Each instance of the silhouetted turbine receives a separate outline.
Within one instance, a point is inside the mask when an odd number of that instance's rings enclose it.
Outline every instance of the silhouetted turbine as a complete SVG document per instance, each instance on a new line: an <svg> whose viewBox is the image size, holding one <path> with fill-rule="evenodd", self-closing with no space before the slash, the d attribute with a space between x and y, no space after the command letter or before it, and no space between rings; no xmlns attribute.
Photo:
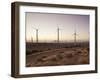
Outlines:
<svg viewBox="0 0 100 80"><path fill-rule="evenodd" d="M77 41L77 36L76 29L75 27L74 34L74 43L76 47Z"/></svg>
<svg viewBox="0 0 100 80"><path fill-rule="evenodd" d="M59 36L59 32L61 29L60 30L58 26L57 31L57 40L58 44L60 41Z"/></svg>
<svg viewBox="0 0 100 80"><path fill-rule="evenodd" d="M36 28L32 28L36 30L36 43L38 43L38 29Z"/></svg>

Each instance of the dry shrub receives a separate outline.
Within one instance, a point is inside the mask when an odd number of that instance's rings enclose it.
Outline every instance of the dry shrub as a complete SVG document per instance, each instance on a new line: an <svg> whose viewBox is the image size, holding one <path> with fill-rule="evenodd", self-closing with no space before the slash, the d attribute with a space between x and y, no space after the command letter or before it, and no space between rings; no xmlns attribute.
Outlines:
<svg viewBox="0 0 100 80"><path fill-rule="evenodd" d="M55 58L51 58L51 61L57 61L57 59Z"/></svg>
<svg viewBox="0 0 100 80"><path fill-rule="evenodd" d="M60 53L64 53L62 50Z"/></svg>
<svg viewBox="0 0 100 80"><path fill-rule="evenodd" d="M51 50L49 47L48 50Z"/></svg>
<svg viewBox="0 0 100 80"><path fill-rule="evenodd" d="M42 58L46 58L48 56L42 56Z"/></svg>
<svg viewBox="0 0 100 80"><path fill-rule="evenodd" d="M43 52L43 50L39 50L38 52Z"/></svg>
<svg viewBox="0 0 100 80"><path fill-rule="evenodd" d="M40 52L38 50L32 50L32 53Z"/></svg>
<svg viewBox="0 0 100 80"><path fill-rule="evenodd" d="M32 53L32 51L30 50L26 50L26 55L28 55Z"/></svg>
<svg viewBox="0 0 100 80"><path fill-rule="evenodd" d="M63 56L61 55L57 55L57 58L62 59L63 59Z"/></svg>
<svg viewBox="0 0 100 80"><path fill-rule="evenodd" d="M76 54L79 55L82 53L81 51L77 51Z"/></svg>
<svg viewBox="0 0 100 80"><path fill-rule="evenodd" d="M68 58L72 58L73 57L72 53L68 54L65 56Z"/></svg>
<svg viewBox="0 0 100 80"><path fill-rule="evenodd" d="M28 55L39 52L42 52L42 50L26 50L26 55Z"/></svg>
<svg viewBox="0 0 100 80"><path fill-rule="evenodd" d="M77 51L77 53L81 53L81 51Z"/></svg>
<svg viewBox="0 0 100 80"><path fill-rule="evenodd" d="M43 62L44 61L40 58L36 60L39 62Z"/></svg>

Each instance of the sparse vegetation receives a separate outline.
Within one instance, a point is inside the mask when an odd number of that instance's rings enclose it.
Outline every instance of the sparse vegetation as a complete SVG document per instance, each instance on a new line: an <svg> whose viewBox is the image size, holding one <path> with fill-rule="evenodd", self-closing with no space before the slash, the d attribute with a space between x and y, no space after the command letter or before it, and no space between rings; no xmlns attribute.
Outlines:
<svg viewBox="0 0 100 80"><path fill-rule="evenodd" d="M38 50L32 50L32 53L41 52Z"/></svg>
<svg viewBox="0 0 100 80"><path fill-rule="evenodd" d="M50 48L47 50L52 50Z"/></svg>
<svg viewBox="0 0 100 80"><path fill-rule="evenodd" d="M26 55L30 55L38 52L42 52L42 50L27 50L26 53Z"/></svg>
<svg viewBox="0 0 100 80"><path fill-rule="evenodd" d="M51 58L51 62L52 61L54 62L58 60L55 58Z"/></svg>
<svg viewBox="0 0 100 80"><path fill-rule="evenodd" d="M77 51L78 55L79 54L83 53L81 51Z"/></svg>
<svg viewBox="0 0 100 80"><path fill-rule="evenodd" d="M48 56L42 56L42 58L46 58Z"/></svg>
<svg viewBox="0 0 100 80"><path fill-rule="evenodd" d="M26 55L28 55L32 53L32 51L31 50L27 50L26 53Z"/></svg>
<svg viewBox="0 0 100 80"><path fill-rule="evenodd" d="M58 60L59 59L63 59L63 56L59 54L60 55L57 55Z"/></svg>
<svg viewBox="0 0 100 80"><path fill-rule="evenodd" d="M70 53L65 56L68 58L72 58L74 56Z"/></svg>
<svg viewBox="0 0 100 80"><path fill-rule="evenodd" d="M42 62L44 61L40 58L36 60L38 61L36 62Z"/></svg>
<svg viewBox="0 0 100 80"><path fill-rule="evenodd" d="M58 44L60 45L56 44L57 43L50 44L48 43L44 44L44 43L39 46L39 43L38 45L34 44L33 43L34 48L32 47L31 49L31 46L27 48L26 49L26 54L30 56L27 56L26 59L26 65L27 67L38 66L52 66L56 65L54 66L59 65L69 65L84 64L88 64L89 62L89 58L88 60L89 54L89 50L88 46L89 47L88 45L82 46L82 43L79 48L79 44L76 48L76 46L71 46L74 44ZM35 55L30 55L33 54ZM56 46L58 45L58 47Z"/></svg>
<svg viewBox="0 0 100 80"><path fill-rule="evenodd" d="M64 53L64 51L59 52L62 53Z"/></svg>

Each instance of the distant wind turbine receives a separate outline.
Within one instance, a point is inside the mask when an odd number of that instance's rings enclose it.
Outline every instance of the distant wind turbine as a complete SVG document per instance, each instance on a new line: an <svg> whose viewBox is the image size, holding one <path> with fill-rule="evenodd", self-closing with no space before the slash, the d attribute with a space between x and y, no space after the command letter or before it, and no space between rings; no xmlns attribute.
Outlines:
<svg viewBox="0 0 100 80"><path fill-rule="evenodd" d="M36 43L38 43L38 29L36 28L32 28L36 30Z"/></svg>
<svg viewBox="0 0 100 80"><path fill-rule="evenodd" d="M57 40L58 44L60 42L59 35L59 31L61 30L58 26L57 31Z"/></svg>
<svg viewBox="0 0 100 80"><path fill-rule="evenodd" d="M76 29L75 27L74 34L74 43L76 47L77 41L77 36Z"/></svg>

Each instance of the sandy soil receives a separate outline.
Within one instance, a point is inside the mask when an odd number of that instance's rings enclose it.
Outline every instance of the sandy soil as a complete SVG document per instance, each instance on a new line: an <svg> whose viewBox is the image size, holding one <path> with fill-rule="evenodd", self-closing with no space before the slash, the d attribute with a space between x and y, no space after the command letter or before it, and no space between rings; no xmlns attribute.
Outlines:
<svg viewBox="0 0 100 80"><path fill-rule="evenodd" d="M58 65L56 66L61 65L72 65L85 64L89 64L89 48L81 47L75 47L73 48L66 48L54 49L42 52L39 52L35 54L27 55L26 58L26 67L43 66L53 66Z"/></svg>

